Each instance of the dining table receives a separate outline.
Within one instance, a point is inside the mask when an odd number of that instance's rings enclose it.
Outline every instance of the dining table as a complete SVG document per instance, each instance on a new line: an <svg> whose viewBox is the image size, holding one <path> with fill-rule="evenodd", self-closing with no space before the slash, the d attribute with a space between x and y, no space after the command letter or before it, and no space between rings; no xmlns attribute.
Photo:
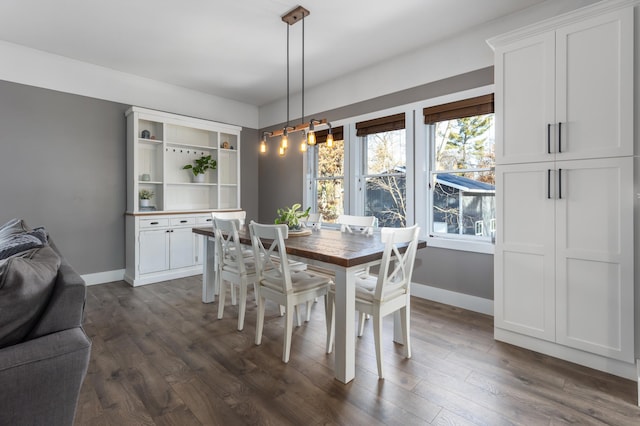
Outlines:
<svg viewBox="0 0 640 426"><path fill-rule="evenodd" d="M290 233L285 243L288 257L333 272L335 287L335 336L334 353L335 358L334 369L336 379L346 384L355 378L355 278L364 268L374 266L381 262L385 246L378 231L370 235L355 233L342 232L338 229L307 229L303 234ZM200 235L204 238L202 300L205 303L215 302L216 285L215 268L215 237L212 227L197 227L192 229L193 233ZM239 231L240 243L251 246L251 241L248 226L243 226ZM399 315L395 315L394 341L403 344ZM426 241L419 240L418 249L426 247Z"/></svg>

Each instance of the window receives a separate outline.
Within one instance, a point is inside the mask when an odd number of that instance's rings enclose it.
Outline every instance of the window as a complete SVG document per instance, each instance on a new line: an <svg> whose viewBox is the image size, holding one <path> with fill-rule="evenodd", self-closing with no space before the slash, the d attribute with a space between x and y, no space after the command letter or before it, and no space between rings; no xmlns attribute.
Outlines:
<svg viewBox="0 0 640 426"><path fill-rule="evenodd" d="M423 111L427 128L427 138L430 142L430 175L429 188L431 197L430 230L431 235L471 239L479 241L491 241L495 232L495 172L493 94L428 108Z"/></svg>
<svg viewBox="0 0 640 426"><path fill-rule="evenodd" d="M364 215L377 217L379 227L404 227L407 223L406 192L406 134L404 113L356 124L357 134L362 144L362 171L360 179L360 188L363 195L362 203Z"/></svg>
<svg viewBox="0 0 640 426"><path fill-rule="evenodd" d="M333 130L334 140L332 147L328 147L326 143L327 131L316 132L317 143L313 149L309 150L309 155L311 168L310 172L311 198L311 205L315 204L314 212L321 213L324 222L334 222L340 214L344 213L344 162L345 157L343 131L341 126Z"/></svg>

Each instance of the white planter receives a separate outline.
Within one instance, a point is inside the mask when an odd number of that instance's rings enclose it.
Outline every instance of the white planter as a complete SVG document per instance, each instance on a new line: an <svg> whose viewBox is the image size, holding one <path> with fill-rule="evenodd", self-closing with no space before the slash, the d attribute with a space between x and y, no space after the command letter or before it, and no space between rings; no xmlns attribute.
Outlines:
<svg viewBox="0 0 640 426"><path fill-rule="evenodd" d="M205 181L205 174L201 174L195 175L192 174L192 182L195 183L204 183Z"/></svg>
<svg viewBox="0 0 640 426"><path fill-rule="evenodd" d="M152 200L146 199L140 199L139 202L140 207L149 207L150 205L150 201Z"/></svg>

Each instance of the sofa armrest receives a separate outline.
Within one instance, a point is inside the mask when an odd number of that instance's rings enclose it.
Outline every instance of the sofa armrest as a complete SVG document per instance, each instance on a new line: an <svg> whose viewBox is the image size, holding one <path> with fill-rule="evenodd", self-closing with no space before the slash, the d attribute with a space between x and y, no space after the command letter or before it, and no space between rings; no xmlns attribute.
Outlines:
<svg viewBox="0 0 640 426"><path fill-rule="evenodd" d="M55 285L48 304L40 319L28 335L26 339L32 339L47 335L59 331L81 326L83 318L84 306L86 295L86 286L84 281L80 276L69 264L65 259L61 257L61 264L58 271Z"/></svg>
<svg viewBox="0 0 640 426"><path fill-rule="evenodd" d="M0 423L5 425L72 425L81 386L87 371L90 355L91 342L81 328L77 327L4 348L0 352Z"/></svg>

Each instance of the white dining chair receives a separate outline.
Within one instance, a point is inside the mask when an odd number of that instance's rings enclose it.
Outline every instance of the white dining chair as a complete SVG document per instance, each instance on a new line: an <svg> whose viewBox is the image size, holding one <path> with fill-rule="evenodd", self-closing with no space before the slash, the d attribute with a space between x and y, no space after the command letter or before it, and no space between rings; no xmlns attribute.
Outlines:
<svg viewBox="0 0 640 426"><path fill-rule="evenodd" d="M411 357L410 335L409 331L410 321L410 286L418 242L419 227L415 225L407 228L381 228L381 239L385 246L381 263L377 274L368 273L356 276L355 283L355 308L360 314L360 325L357 336L362 336L363 315L368 314L373 317L375 347L379 377L383 378L383 365L381 344L382 326L383 317L396 311L400 310L402 333L406 359ZM334 302L335 298L335 286L330 286L327 303L327 353L331 353L333 349L335 310ZM400 248L406 245L406 251L401 253Z"/></svg>
<svg viewBox="0 0 640 426"><path fill-rule="evenodd" d="M213 218L212 225L216 218L229 220L230 219L235 219L239 220L240 226L244 226L246 218L246 211L239 210L237 211L217 211L211 212L212 220ZM218 263L218 255L214 259L214 269L215 273L214 278L214 295L219 297L221 285L220 277L217 272L220 266ZM252 256L253 252L251 248L242 246L242 250L243 256L248 257ZM232 289L231 293L232 305L237 305L236 292ZM216 251L218 251L218 239L215 241ZM214 227L214 236L215 234L215 225Z"/></svg>
<svg viewBox="0 0 640 426"><path fill-rule="evenodd" d="M338 216L336 223L340 224L340 228L341 232L360 233L368 235L372 234L377 222L377 218L374 216L367 216L345 215L344 214Z"/></svg>
<svg viewBox="0 0 640 426"><path fill-rule="evenodd" d="M288 229L286 225L273 225L259 224L252 221L249 226L259 280L257 285L258 309L255 342L257 346L261 344L264 321L266 298L285 308L285 322L282 359L285 363L289 362L293 327L294 312L296 306L321 296L326 296L331 281L329 277L317 275L305 270L299 271L294 271L290 269L285 243L288 236ZM262 239L271 241L266 246Z"/></svg>
<svg viewBox="0 0 640 426"><path fill-rule="evenodd" d="M218 304L218 320L223 318L225 303L225 296L226 292L223 286L226 281L230 284L230 294L235 295L234 287L237 286L239 291L238 302L238 324L237 328L239 331L243 330L245 317L247 293L247 285L254 284L259 280L256 271L254 256L245 256L241 247L238 230L240 226L240 219L229 219L227 220L216 217L214 219L215 238L219 243L218 259L219 265L218 270L220 285L221 285Z"/></svg>

